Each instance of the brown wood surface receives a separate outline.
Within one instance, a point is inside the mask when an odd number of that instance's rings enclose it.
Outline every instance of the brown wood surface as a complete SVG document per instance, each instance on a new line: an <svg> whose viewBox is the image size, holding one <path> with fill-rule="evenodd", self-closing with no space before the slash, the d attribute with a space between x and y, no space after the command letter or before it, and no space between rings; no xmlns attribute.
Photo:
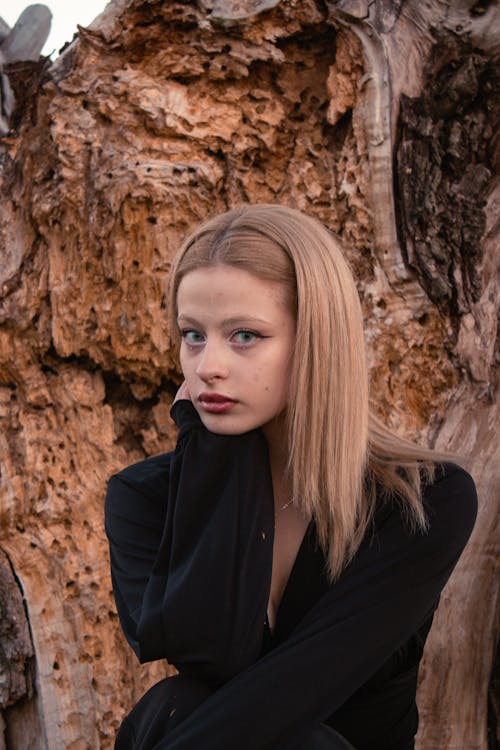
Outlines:
<svg viewBox="0 0 500 750"><path fill-rule="evenodd" d="M498 3L488 2L349 1L320 3L309 0L162 2L116 1L50 66L34 63L7 67L16 102L9 133L1 140L0 209L0 604L2 611L0 674L0 744L12 750L110 749L120 719L148 686L168 671L164 663L139 668L119 629L111 592L102 513L105 479L119 467L170 448L176 438L167 411L179 380L165 316L164 293L171 258L185 232L209 214L244 201L278 201L315 214L341 236L359 284L365 314L374 399L389 424L414 436L469 455L481 498L475 533L447 588L426 651L419 692L422 719L418 750L486 750L487 691L496 639L495 526L498 509L498 398L494 373L498 300L499 192Z"/></svg>

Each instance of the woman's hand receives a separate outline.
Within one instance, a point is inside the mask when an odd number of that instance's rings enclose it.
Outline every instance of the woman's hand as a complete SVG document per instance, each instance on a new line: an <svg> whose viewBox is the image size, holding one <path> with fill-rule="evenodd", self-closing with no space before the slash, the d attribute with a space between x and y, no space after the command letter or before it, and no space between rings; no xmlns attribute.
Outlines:
<svg viewBox="0 0 500 750"><path fill-rule="evenodd" d="M191 400L191 397L186 381L184 381L179 388L177 392L173 403L175 403L180 400L182 399Z"/></svg>

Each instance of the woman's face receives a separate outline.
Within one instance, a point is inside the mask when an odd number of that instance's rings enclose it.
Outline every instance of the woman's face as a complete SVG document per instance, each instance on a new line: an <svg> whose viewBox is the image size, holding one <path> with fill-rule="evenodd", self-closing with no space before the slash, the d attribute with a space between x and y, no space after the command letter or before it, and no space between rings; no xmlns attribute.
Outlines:
<svg viewBox="0 0 500 750"><path fill-rule="evenodd" d="M285 303L282 287L279 283L262 280L249 272L227 265L218 265L190 271L180 282L177 299L179 328L182 336L180 355L181 365L192 400L205 426L212 432L222 434L240 434L256 428L269 426L283 411L287 402L292 355L295 341L295 320Z"/></svg>

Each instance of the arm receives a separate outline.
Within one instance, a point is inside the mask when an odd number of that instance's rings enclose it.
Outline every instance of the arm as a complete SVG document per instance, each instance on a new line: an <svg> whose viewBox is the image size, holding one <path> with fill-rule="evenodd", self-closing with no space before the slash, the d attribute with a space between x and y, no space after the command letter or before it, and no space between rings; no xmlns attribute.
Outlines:
<svg viewBox="0 0 500 750"><path fill-rule="evenodd" d="M218 750L222 747L241 750L294 750L299 747L315 722L323 720L339 706L403 643L410 637L434 609L440 594L471 532L476 515L476 497L473 482L465 472L455 467L426 489L424 499L428 510L430 526L428 533L408 533L399 513L395 511L383 514L377 523L375 534L364 542L355 558L335 585L309 612L286 642L224 685L153 750Z"/></svg>
<svg viewBox="0 0 500 750"><path fill-rule="evenodd" d="M204 428L192 404L185 399L175 403L172 413L180 428L176 451L168 456L157 457L128 468L110 480L106 501L106 530L109 538L114 592L121 623L127 638L142 662L165 657L183 673L212 684L220 684L255 661L259 654L270 582L273 534L273 507L266 441L261 432L254 431L238 436L215 435Z"/></svg>

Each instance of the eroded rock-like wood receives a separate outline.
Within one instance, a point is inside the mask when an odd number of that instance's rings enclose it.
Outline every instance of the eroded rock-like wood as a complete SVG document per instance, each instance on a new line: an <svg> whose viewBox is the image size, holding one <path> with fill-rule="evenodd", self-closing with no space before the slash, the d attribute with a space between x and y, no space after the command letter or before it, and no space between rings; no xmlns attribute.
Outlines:
<svg viewBox="0 0 500 750"><path fill-rule="evenodd" d="M111 593L102 511L105 480L115 469L172 447L175 437L168 411L179 377L164 305L170 259L187 231L209 214L245 201L285 202L314 214L340 235L358 280L365 315L374 397L392 426L471 454L481 498L480 518L468 551L447 590L425 662L420 698L423 718L419 749L485 748L486 705L482 699L491 664L493 579L492 526L497 500L492 482L496 444L490 437L496 406L493 374L497 299L498 196L493 178L498 156L494 26L499 21L493 2L475 16L471 4L355 2L187 3L115 1L50 68L33 63L29 79L13 66L9 74L17 101L11 134L3 139L0 217L0 417L0 543L24 592L36 663L36 693L4 710L5 731L15 738L21 716L32 729L37 716L43 727L33 733L46 748L110 748L120 719L149 684L167 673L165 663L139 668L120 632ZM464 652L475 631L486 646ZM473 691L458 699L457 685Z"/></svg>

